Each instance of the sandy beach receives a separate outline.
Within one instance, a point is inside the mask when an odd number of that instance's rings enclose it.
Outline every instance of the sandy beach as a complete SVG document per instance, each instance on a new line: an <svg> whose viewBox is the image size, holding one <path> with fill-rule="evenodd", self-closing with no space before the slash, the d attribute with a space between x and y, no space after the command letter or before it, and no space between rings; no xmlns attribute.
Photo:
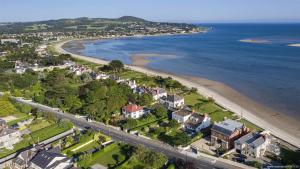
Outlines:
<svg viewBox="0 0 300 169"><path fill-rule="evenodd" d="M125 65L130 69L150 75L154 76L171 77L184 85L188 87L193 87L197 88L199 93L207 97L213 97L216 102L221 106L231 111L264 129L271 131L272 134L281 139L300 148L300 125L297 120L287 116L270 108L260 104L252 100L236 91L230 87L222 83L202 78L176 75L169 73L162 72L150 69L143 67L149 63L148 57L154 55L148 54L139 54L132 56L132 65ZM55 49L60 53L70 53L73 57L84 60L100 64L106 64L109 62L100 59L74 54L64 50L62 47L63 44L69 42L67 41L55 44Z"/></svg>
<svg viewBox="0 0 300 169"><path fill-rule="evenodd" d="M271 41L260 39L242 39L238 41L241 41L239 42L252 43L262 44L267 43L271 43Z"/></svg>
<svg viewBox="0 0 300 169"><path fill-rule="evenodd" d="M297 44L290 44L286 46L296 47L300 47L300 43L295 43Z"/></svg>

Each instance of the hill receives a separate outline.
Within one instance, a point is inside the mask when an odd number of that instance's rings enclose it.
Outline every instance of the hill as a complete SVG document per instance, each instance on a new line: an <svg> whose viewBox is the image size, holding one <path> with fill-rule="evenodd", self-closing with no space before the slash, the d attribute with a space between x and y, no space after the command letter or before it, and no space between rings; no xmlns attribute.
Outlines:
<svg viewBox="0 0 300 169"><path fill-rule="evenodd" d="M143 34L145 31L150 30L153 32L153 30L159 30L157 33L169 32L170 30L185 31L183 30L189 31L197 27L197 26L189 24L183 24L160 22L156 22L148 21L144 19L132 16L123 16L119 18L92 18L84 17L72 19L63 19L42 21L30 22L14 22L10 23L0 24L0 33L4 34L19 33L25 33L48 32L81 32L96 33L105 34L115 32L126 34L134 32Z"/></svg>

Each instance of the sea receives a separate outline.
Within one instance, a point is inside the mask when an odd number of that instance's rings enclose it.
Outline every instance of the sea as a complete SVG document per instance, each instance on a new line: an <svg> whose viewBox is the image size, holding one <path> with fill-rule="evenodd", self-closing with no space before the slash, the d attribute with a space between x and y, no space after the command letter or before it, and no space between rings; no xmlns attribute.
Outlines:
<svg viewBox="0 0 300 169"><path fill-rule="evenodd" d="M287 46L290 44L300 43L300 24L198 24L211 29L206 33L183 35L140 37L86 41L82 42L83 47L78 47L74 42L70 42L65 49L69 51L92 57L108 60L118 59L127 64L131 64L131 55L136 54L171 55L175 57L150 57L151 62L146 67L157 70L183 75L200 77L221 82L231 87L237 91L261 104L268 106L289 116L300 120L300 47Z"/></svg>

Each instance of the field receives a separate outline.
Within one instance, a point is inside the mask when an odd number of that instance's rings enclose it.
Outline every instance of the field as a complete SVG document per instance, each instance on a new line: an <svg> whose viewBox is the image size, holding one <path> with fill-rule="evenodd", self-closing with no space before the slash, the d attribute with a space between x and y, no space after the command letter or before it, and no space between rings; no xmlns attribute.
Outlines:
<svg viewBox="0 0 300 169"><path fill-rule="evenodd" d="M10 115L20 114L20 113L17 109L10 101L6 100L4 100L0 99L0 117L4 117Z"/></svg>
<svg viewBox="0 0 300 169"><path fill-rule="evenodd" d="M98 163L105 166L110 167L115 166L123 162L126 158L122 151L122 145L115 143L112 144L97 152L91 155L91 157L87 159L81 160L77 163L83 168L88 168L88 167Z"/></svg>

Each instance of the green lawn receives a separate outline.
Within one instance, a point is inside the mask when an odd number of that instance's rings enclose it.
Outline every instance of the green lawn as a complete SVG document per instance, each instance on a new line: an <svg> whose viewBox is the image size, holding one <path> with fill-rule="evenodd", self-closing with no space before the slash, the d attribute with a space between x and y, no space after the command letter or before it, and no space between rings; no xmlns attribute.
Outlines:
<svg viewBox="0 0 300 169"><path fill-rule="evenodd" d="M37 120L36 122L32 122L35 124L31 124L28 128L31 132L33 132L43 128L47 127L51 125L51 123L45 120Z"/></svg>
<svg viewBox="0 0 300 169"><path fill-rule="evenodd" d="M244 119L241 119L240 122L244 124L245 125L247 125L245 126L251 129L251 130L255 130L259 132L263 131L263 129L248 121Z"/></svg>
<svg viewBox="0 0 300 169"><path fill-rule="evenodd" d="M203 100L205 100L204 97L197 93L190 93L192 94L188 94L184 96L184 100L186 105L191 106L193 106L198 103L203 103Z"/></svg>
<svg viewBox="0 0 300 169"><path fill-rule="evenodd" d="M95 141L93 141L90 143L81 148L76 150L76 151L73 152L75 153L84 152L90 150L94 148L99 148L101 146L98 142L94 140Z"/></svg>
<svg viewBox="0 0 300 169"><path fill-rule="evenodd" d="M9 126L13 125L19 122L32 118L33 117L29 115L24 113L19 113L14 115L17 119L11 121L7 123Z"/></svg>
<svg viewBox="0 0 300 169"><path fill-rule="evenodd" d="M126 79L130 79L134 78L139 85L152 86L156 86L155 81L154 83L154 78L150 76L148 76L145 74L138 72L130 70L125 70L121 72L120 71L119 76Z"/></svg>
<svg viewBox="0 0 300 169"><path fill-rule="evenodd" d="M91 158L81 160L77 163L83 168L87 168L97 163L106 166L114 166L124 161L125 159L125 155L122 154L122 149L121 151L122 146L116 143L114 143L97 152L92 155Z"/></svg>
<svg viewBox="0 0 300 169"><path fill-rule="evenodd" d="M211 118L212 121L217 122L223 121L225 118L225 117L229 119L236 119L236 116L234 115L235 114L229 111L225 111L219 110L217 111L216 111L212 113L209 114Z"/></svg>

